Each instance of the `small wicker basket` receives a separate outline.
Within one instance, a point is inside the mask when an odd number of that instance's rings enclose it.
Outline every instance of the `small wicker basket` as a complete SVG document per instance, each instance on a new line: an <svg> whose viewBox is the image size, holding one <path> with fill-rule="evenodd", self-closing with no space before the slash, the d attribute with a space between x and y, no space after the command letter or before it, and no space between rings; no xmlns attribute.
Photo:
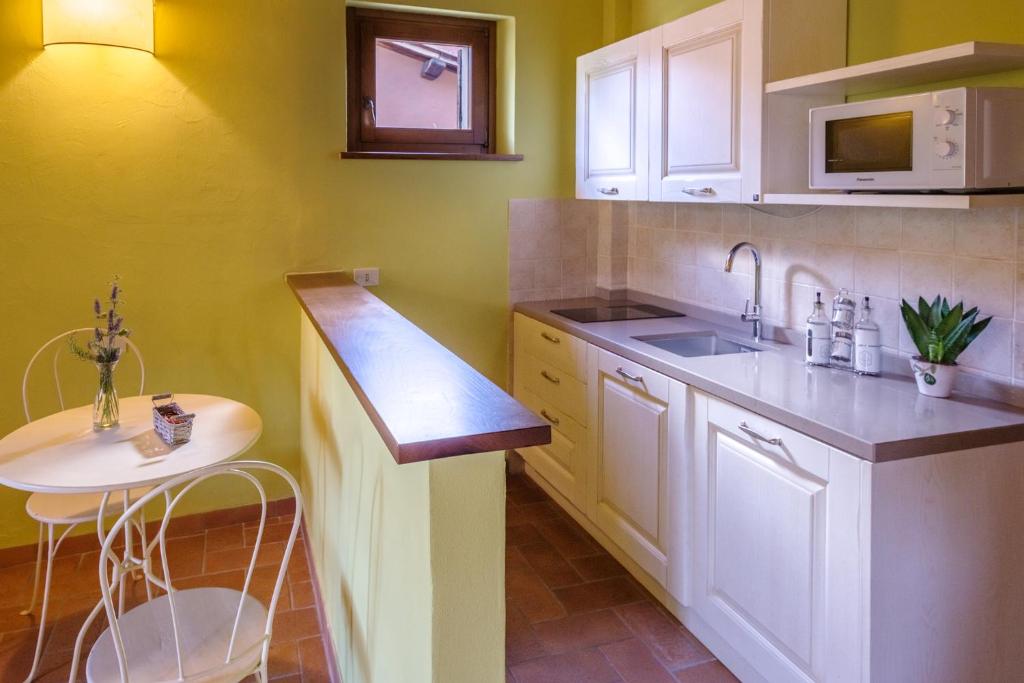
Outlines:
<svg viewBox="0 0 1024 683"><path fill-rule="evenodd" d="M172 446L186 443L190 440L195 414L186 414L175 401L172 393L152 396L154 429L164 442Z"/></svg>

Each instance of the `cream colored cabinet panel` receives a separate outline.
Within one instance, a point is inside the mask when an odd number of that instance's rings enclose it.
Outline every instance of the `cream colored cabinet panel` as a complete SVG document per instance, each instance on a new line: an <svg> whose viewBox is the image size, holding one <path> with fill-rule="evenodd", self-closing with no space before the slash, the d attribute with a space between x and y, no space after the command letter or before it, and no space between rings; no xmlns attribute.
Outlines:
<svg viewBox="0 0 1024 683"><path fill-rule="evenodd" d="M624 200L645 200L648 195L648 153L649 57L648 34L644 33L626 39L577 58L576 120L576 193L578 198Z"/></svg>
<svg viewBox="0 0 1024 683"><path fill-rule="evenodd" d="M650 200L655 201L703 202L750 202L760 191L760 175L762 56L762 24L763 6L761 0L726 0L651 31L651 69Z"/></svg>
<svg viewBox="0 0 1024 683"><path fill-rule="evenodd" d="M863 558L858 546L860 467L852 457L752 413L713 398L702 398L695 403L698 445L695 465L695 570L693 599L695 610L769 681L860 680L854 673L860 662L860 631L848 626L862 608L857 570ZM830 611L840 616L830 624Z"/></svg>
<svg viewBox="0 0 1024 683"><path fill-rule="evenodd" d="M548 421L552 427L552 441L549 445L518 449L523 458L547 481L576 507L582 507L585 490L585 455L587 430L568 415L527 390L519 388L515 396L529 409Z"/></svg>
<svg viewBox="0 0 1024 683"><path fill-rule="evenodd" d="M529 317L516 313L514 319L515 349L526 353L572 375L583 382L586 377L586 363L587 343L580 339Z"/></svg>
<svg viewBox="0 0 1024 683"><path fill-rule="evenodd" d="M666 585L669 550L669 476L682 463L684 448L679 431L672 428L673 423L684 418L686 395L684 385L609 352L591 346L588 357L591 370L588 383L591 420L591 473L588 477L587 512L592 522L660 584Z"/></svg>
<svg viewBox="0 0 1024 683"><path fill-rule="evenodd" d="M567 373L524 352L516 355L516 380L519 385L571 417L582 425L587 425L586 384Z"/></svg>

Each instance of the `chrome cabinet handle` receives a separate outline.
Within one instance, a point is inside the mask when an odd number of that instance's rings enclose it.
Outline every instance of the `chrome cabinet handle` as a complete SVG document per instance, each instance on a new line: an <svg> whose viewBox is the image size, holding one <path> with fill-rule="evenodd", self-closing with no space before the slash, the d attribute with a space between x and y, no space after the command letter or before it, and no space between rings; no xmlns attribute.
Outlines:
<svg viewBox="0 0 1024 683"><path fill-rule="evenodd" d="M777 446L782 445L782 439L778 437L768 438L764 436L752 428L748 426L746 422L740 422L739 429L754 439L760 441L764 442L770 445Z"/></svg>
<svg viewBox="0 0 1024 683"><path fill-rule="evenodd" d="M683 193L693 196L714 196L716 193L713 187L705 187L703 188L686 188L682 189Z"/></svg>
<svg viewBox="0 0 1024 683"><path fill-rule="evenodd" d="M610 188L599 188L598 191L603 194L606 195L614 196L619 194L619 189L616 187L612 187Z"/></svg>
<svg viewBox="0 0 1024 683"><path fill-rule="evenodd" d="M552 424L556 426L560 424L559 418L549 415L545 408L540 411L541 416Z"/></svg>
<svg viewBox="0 0 1024 683"><path fill-rule="evenodd" d="M560 378L550 375L546 370L542 370L540 374L544 378L550 382L557 385L560 384Z"/></svg>
<svg viewBox="0 0 1024 683"><path fill-rule="evenodd" d="M547 332L541 332L540 335L543 339L555 344L560 344L560 338L549 335Z"/></svg>
<svg viewBox="0 0 1024 683"><path fill-rule="evenodd" d="M634 376L627 373L622 367L616 368L616 373L625 379L635 382L643 382L643 377L639 375Z"/></svg>

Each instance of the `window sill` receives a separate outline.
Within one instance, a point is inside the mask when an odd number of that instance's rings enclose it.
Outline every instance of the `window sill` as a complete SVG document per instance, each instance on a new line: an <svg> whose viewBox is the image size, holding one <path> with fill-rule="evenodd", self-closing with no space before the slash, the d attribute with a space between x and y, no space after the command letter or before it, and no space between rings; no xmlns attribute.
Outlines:
<svg viewBox="0 0 1024 683"><path fill-rule="evenodd" d="M524 158L522 154L490 154L462 153L388 152L343 152L339 154L342 159L419 160L466 161L494 161L513 162L522 161Z"/></svg>

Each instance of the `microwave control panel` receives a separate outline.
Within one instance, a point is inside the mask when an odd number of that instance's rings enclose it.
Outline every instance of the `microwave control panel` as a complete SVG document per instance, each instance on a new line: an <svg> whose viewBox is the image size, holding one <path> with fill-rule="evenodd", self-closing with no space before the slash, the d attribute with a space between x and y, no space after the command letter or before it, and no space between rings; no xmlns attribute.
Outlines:
<svg viewBox="0 0 1024 683"><path fill-rule="evenodd" d="M934 93L932 99L934 127L932 169L937 170L959 170L963 168L964 159L963 155L965 130L964 119L966 109L963 89L954 89Z"/></svg>

